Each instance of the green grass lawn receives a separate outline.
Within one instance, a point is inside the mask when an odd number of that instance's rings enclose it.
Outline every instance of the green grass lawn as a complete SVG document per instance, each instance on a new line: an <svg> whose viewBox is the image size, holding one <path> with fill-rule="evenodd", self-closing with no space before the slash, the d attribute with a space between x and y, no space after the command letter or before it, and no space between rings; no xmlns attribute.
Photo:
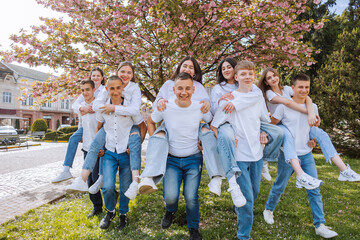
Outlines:
<svg viewBox="0 0 360 240"><path fill-rule="evenodd" d="M99 223L105 212L97 217L87 218L87 214L91 211L92 206L87 194L69 195L55 203L42 206L0 226L0 239L113 239L117 238L126 239L188 239L188 230L186 225L185 206L182 195L173 225L167 230L163 230L160 225L162 217L165 211L165 207L162 195L162 184L158 191L150 195L139 195L135 201L130 201L130 211L128 215L129 225L121 232L117 231L118 215L115 219L108 230L99 229ZM260 194L255 204L254 215L254 221L251 235L253 239L319 239L312 224L312 216L307 198L306 191L295 187L295 176L293 176L274 213L275 224L271 225L266 224L262 215L269 192L276 175L276 163L270 163L270 171L273 178L272 183L262 180ZM327 225L332 227L339 235L338 239L360 239L360 209L358 201L360 197L360 183L338 182L339 170L333 165L326 163L323 156L315 154L319 177L325 184L320 188L323 198L324 208ZM237 228L236 223L236 215L232 210L232 203L230 195L227 191L227 183L223 183L221 197L216 197L208 191L207 185L210 180L204 170L199 191L200 209L200 231L204 239L236 239ZM360 159L352 159L344 157L344 162L350 164L355 171L360 172Z"/></svg>

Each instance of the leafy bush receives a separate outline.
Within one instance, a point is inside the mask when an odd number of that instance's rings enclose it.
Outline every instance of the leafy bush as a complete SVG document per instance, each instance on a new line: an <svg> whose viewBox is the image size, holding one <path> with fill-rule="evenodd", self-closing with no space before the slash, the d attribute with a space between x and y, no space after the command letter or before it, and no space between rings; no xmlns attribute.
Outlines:
<svg viewBox="0 0 360 240"><path fill-rule="evenodd" d="M66 134L58 135L57 140L60 141L68 141L70 137L71 137L73 133L64 133Z"/></svg>
<svg viewBox="0 0 360 240"><path fill-rule="evenodd" d="M31 132L44 131L46 131L48 128L46 121L43 119L36 119L32 125L31 128Z"/></svg>
<svg viewBox="0 0 360 240"><path fill-rule="evenodd" d="M78 126L72 126L70 127L65 127L58 130L61 131L64 133L74 133L76 130L77 132Z"/></svg>

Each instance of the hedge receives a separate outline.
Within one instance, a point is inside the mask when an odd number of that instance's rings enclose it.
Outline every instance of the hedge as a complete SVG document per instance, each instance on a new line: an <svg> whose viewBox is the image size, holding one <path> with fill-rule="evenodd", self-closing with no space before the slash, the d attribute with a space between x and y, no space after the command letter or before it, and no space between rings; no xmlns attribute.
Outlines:
<svg viewBox="0 0 360 240"><path fill-rule="evenodd" d="M36 119L32 125L31 128L31 132L44 131L46 131L48 128L46 121L43 119Z"/></svg>
<svg viewBox="0 0 360 240"><path fill-rule="evenodd" d="M74 133L76 130L77 132L78 126L72 126L70 127L66 127L59 129L61 132L62 130L62 132L67 134L68 133Z"/></svg>

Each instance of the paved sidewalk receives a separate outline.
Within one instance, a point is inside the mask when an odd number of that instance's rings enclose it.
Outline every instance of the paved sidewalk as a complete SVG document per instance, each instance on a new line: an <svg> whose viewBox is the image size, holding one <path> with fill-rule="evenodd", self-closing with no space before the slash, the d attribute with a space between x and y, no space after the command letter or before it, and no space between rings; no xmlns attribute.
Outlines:
<svg viewBox="0 0 360 240"><path fill-rule="evenodd" d="M74 165L71 172L74 178L57 184L51 184L50 181L60 172L63 161L63 156L60 157L61 161L59 161L42 165L32 168L23 169L3 174L0 174L0 224L4 223L16 217L14 216L20 216L32 209L36 208L48 203L53 202L65 196L65 186L71 183L75 177L79 176L83 162L83 155L79 147L74 161ZM147 146L148 136L142 145L142 157L145 157L145 153ZM1 157L7 157L11 154L16 154L14 153L7 153L0 156Z"/></svg>

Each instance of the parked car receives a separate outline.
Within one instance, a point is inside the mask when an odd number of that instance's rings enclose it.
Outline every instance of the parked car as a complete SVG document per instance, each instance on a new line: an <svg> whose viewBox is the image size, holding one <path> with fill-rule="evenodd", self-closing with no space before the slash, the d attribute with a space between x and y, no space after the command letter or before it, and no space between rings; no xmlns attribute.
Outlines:
<svg viewBox="0 0 360 240"><path fill-rule="evenodd" d="M69 124L61 124L57 129L57 131L62 128L67 127L71 127L71 125Z"/></svg>
<svg viewBox="0 0 360 240"><path fill-rule="evenodd" d="M0 135L18 135L18 134L15 128L11 126L0 126Z"/></svg>

